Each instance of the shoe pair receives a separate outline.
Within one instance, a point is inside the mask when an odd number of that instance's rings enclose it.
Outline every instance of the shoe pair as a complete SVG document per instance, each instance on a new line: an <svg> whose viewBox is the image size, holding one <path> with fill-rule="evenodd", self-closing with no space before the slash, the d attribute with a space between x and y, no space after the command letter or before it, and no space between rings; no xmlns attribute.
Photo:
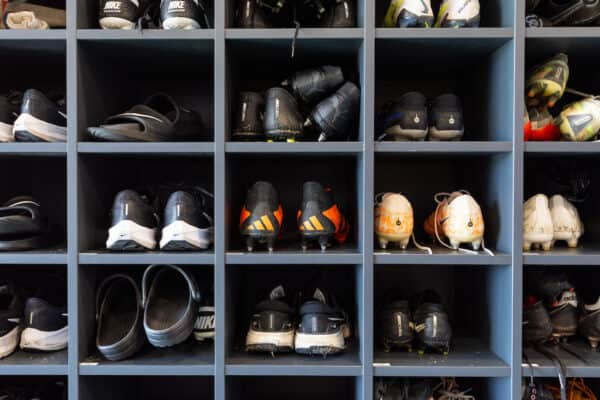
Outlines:
<svg viewBox="0 0 600 400"><path fill-rule="evenodd" d="M302 27L341 28L356 27L356 0L305 0L301 1L293 0L239 0L235 22L237 28L255 28L260 29L282 27L291 27L296 20Z"/></svg>
<svg viewBox="0 0 600 400"><path fill-rule="evenodd" d="M345 348L345 340L349 338L351 334L348 316L337 303L333 295L317 287L309 298L301 300L301 306L296 311L296 299L302 298L302 294L292 298L287 296L284 287L280 285L272 289L268 296L257 303L251 316L249 329L246 338L246 350L252 352L261 352L274 353L295 351L300 354L319 355L325 356L342 352Z"/></svg>
<svg viewBox="0 0 600 400"><path fill-rule="evenodd" d="M7 96L0 96L0 142L66 142L67 132L67 116L65 112L65 102L64 98L55 102L36 89L29 89L21 96L17 92Z"/></svg>
<svg viewBox="0 0 600 400"><path fill-rule="evenodd" d="M67 347L68 339L68 331L66 307L59 307L52 305L46 300L36 297L31 297L24 302L23 291L11 282L0 283L0 297L2 306L0 310L0 358L5 358L11 354L19 347L24 350L42 351L46 352L62 350Z"/></svg>
<svg viewBox="0 0 600 400"><path fill-rule="evenodd" d="M375 383L373 400L432 400L433 398L434 388L431 380L416 381L405 378L396 378L392 379L378 379Z"/></svg>
<svg viewBox="0 0 600 400"><path fill-rule="evenodd" d="M37 29L66 28L65 0L59 0L54 1L46 0L13 0L1 2L6 4L2 10L2 4L0 4L0 9L2 16L0 27L6 29Z"/></svg>
<svg viewBox="0 0 600 400"><path fill-rule="evenodd" d="M593 1L571 0L526 0L526 25L532 27L567 26L598 26L600 15L600 3Z"/></svg>
<svg viewBox="0 0 600 400"><path fill-rule="evenodd" d="M303 186L303 197L301 206L297 213L297 226L300 233L303 251L307 249L310 242L317 242L323 251L330 245L333 238L340 244L345 242L349 233L350 227L346 217L341 213L330 189L316 182L305 182ZM283 218L283 209L279 201L278 193L272 184L268 182L260 181L254 184L248 192L240 217L240 232L245 241L248 251L252 252L256 244L266 243L270 252L274 250L275 242L280 234Z"/></svg>
<svg viewBox="0 0 600 400"><path fill-rule="evenodd" d="M433 26L434 14L430 0L390 0L384 20L384 27L424 27L428 28ZM443 0L438 11L435 27L453 28L466 27L478 27L480 23L480 7L479 0L471 0L466 2L459 0Z"/></svg>
<svg viewBox="0 0 600 400"><path fill-rule="evenodd" d="M108 277L100 284L96 292L97 322L96 347L103 356L109 360L116 361L131 357L143 347L146 336L151 345L161 348L174 346L186 340L193 333L197 342L214 337L214 308L211 298L203 298L193 275L182 268L172 265L151 265L144 272L141 291L136 281L130 276L123 274L116 274ZM201 305L202 299L206 303Z"/></svg>
<svg viewBox="0 0 600 400"><path fill-rule="evenodd" d="M306 138L314 138L319 141L338 140L346 140L356 126L360 100L360 89L353 83L345 80L341 67L331 66L324 66L297 72L282 83L281 87L270 88L264 95L254 92L242 92L240 97L233 135L233 140L250 141L257 141L265 138L269 141L284 141L293 142ZM302 115L309 115L305 119Z"/></svg>
<svg viewBox="0 0 600 400"><path fill-rule="evenodd" d="M166 30L175 29L194 29L211 28L207 12L206 0L101 0L99 15L99 23L102 29L121 29L130 30L136 27L161 27Z"/></svg>
<svg viewBox="0 0 600 400"><path fill-rule="evenodd" d="M452 94L440 95L429 103L424 95L418 92L407 92L396 101L387 103L382 111L383 135L392 137L395 141L423 141L427 136L430 141L451 141L460 140L464 133L464 124L462 106L459 98Z"/></svg>
<svg viewBox="0 0 600 400"><path fill-rule="evenodd" d="M159 245L161 250L172 250L176 251L206 249L212 244L214 235L213 220L209 212L212 208L213 195L201 188L192 188L184 190L179 190L171 193L164 208L164 216L161 240ZM142 195L132 190L123 190L116 195L112 210L112 221L106 245L107 249L124 251L151 250L155 249L157 242L157 236L160 219L155 211L158 207L158 199L151 203L147 195Z"/></svg>
<svg viewBox="0 0 600 400"><path fill-rule="evenodd" d="M560 195L554 195L549 201L547 196L543 194L536 194L530 198L524 203L523 210L523 247L524 251L530 251L532 247L539 247L546 251L550 250L554 245L556 241L566 241L567 245L572 248L577 247L579 239L584 234L584 227L577 210L573 204Z"/></svg>
<svg viewBox="0 0 600 400"><path fill-rule="evenodd" d="M424 354L425 350L430 349L441 352L446 355L448 354L452 333L448 315L438 294L430 289L413 296L410 301L402 300L394 300L387 302L380 315L380 323L382 335L382 343L386 352L394 348L408 348L411 352L414 344L417 347L419 354Z"/></svg>

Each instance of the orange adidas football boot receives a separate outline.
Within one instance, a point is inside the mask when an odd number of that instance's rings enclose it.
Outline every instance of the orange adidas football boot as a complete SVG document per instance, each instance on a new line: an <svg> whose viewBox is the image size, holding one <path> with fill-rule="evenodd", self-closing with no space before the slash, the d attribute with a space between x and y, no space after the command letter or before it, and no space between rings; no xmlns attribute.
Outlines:
<svg viewBox="0 0 600 400"><path fill-rule="evenodd" d="M260 181L254 184L247 193L246 200L241 212L240 219L240 233L245 239L248 252L252 252L256 244L266 243L268 250L273 251L275 243L281 229L283 218L283 211L279 199L278 193L271 183Z"/></svg>
<svg viewBox="0 0 600 400"><path fill-rule="evenodd" d="M340 244L345 242L349 233L349 223L338 207L334 200L331 189L322 187L322 185L316 182L305 182L303 188L303 199L302 204L297 216L298 227L301 235L302 246L303 250L307 249L309 242L317 241L323 251L330 245L333 238Z"/></svg>

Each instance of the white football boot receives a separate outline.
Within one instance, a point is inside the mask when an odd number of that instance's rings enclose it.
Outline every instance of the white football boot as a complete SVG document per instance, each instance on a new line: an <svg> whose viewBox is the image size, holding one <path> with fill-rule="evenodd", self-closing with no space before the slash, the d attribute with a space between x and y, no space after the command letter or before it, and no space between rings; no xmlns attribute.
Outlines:
<svg viewBox="0 0 600 400"><path fill-rule="evenodd" d="M484 232L484 222L482 212L478 203L470 194L461 192L454 192L445 200L446 204L439 208L442 213L442 226L444 235L448 238L450 245L454 250L458 249L461 243L470 243L474 251L479 249L482 243Z"/></svg>
<svg viewBox="0 0 600 400"><path fill-rule="evenodd" d="M444 0L440 7L435 25L435 27L446 27L450 28L469 27L478 27L480 22L480 5L479 0Z"/></svg>
<svg viewBox="0 0 600 400"><path fill-rule="evenodd" d="M401 249L406 249L413 231L414 223L414 218L412 205L405 196L397 193L384 193L376 203L375 216L375 232L378 238L379 245L383 249L387 248L388 243L397 243Z"/></svg>
<svg viewBox="0 0 600 400"><path fill-rule="evenodd" d="M577 247L579 238L584 234L584 228L578 212L574 205L560 195L554 195L550 200L550 210L553 227L553 245L555 241L566 241L569 248Z"/></svg>
<svg viewBox="0 0 600 400"><path fill-rule="evenodd" d="M430 1L431 0L391 0L384 19L384 26L389 28L394 27L432 27L434 20L434 16Z"/></svg>
<svg viewBox="0 0 600 400"><path fill-rule="evenodd" d="M523 250L527 251L531 250L532 246L539 246L544 250L549 250L552 248L554 232L552 217L549 206L549 201L547 196L543 194L536 194L526 201L523 208Z"/></svg>

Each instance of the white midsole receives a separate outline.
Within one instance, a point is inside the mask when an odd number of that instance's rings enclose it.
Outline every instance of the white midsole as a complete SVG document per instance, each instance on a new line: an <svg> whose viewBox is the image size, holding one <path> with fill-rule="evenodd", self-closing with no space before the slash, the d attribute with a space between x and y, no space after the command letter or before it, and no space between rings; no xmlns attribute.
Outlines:
<svg viewBox="0 0 600 400"><path fill-rule="evenodd" d="M291 330L286 332L262 332L249 329L246 339L246 345L261 345L267 344L274 345L278 347L288 347L293 348L294 344L294 339L295 331Z"/></svg>
<svg viewBox="0 0 600 400"><path fill-rule="evenodd" d="M581 236L581 232L554 232L553 237L554 240L573 240L577 239Z"/></svg>
<svg viewBox="0 0 600 400"><path fill-rule="evenodd" d="M0 122L0 142L14 142L13 127L13 125L5 124L7 123Z"/></svg>
<svg viewBox="0 0 600 400"><path fill-rule="evenodd" d="M457 140L464 135L464 130L438 130L434 127L430 127L429 132L429 139L434 141L441 140Z"/></svg>
<svg viewBox="0 0 600 400"><path fill-rule="evenodd" d="M10 332L0 338L0 359L6 357L14 352L17 347L19 343L21 328L20 326L15 326Z"/></svg>
<svg viewBox="0 0 600 400"><path fill-rule="evenodd" d="M100 26L104 29L119 29L130 30L135 28L136 23L123 18L115 17L104 17L99 20Z"/></svg>
<svg viewBox="0 0 600 400"><path fill-rule="evenodd" d="M528 233L524 232L523 234L523 238L524 242L535 243L542 243L552 241L554 236L553 233Z"/></svg>
<svg viewBox="0 0 600 400"><path fill-rule="evenodd" d="M162 233L162 237L160 241L160 247L163 248L168 243L172 241L184 241L202 249L208 249L208 248L212 242L212 229L204 229L198 228L183 221L176 221L163 228Z"/></svg>
<svg viewBox="0 0 600 400"><path fill-rule="evenodd" d="M162 23L163 29L167 30L174 29L184 29L188 30L195 29L199 29L200 25L197 21L191 18L183 17L171 17L166 19Z"/></svg>
<svg viewBox="0 0 600 400"><path fill-rule="evenodd" d="M66 348L68 343L68 326L66 326L60 330L49 332L42 331L32 328L28 328L24 329L21 336L20 347L23 349L31 349L47 351L57 351Z"/></svg>
<svg viewBox="0 0 600 400"><path fill-rule="evenodd" d="M38 138L48 142L66 142L67 128L49 123L41 120L27 113L22 113L16 120L13 127L13 133L19 131L25 131L30 133Z"/></svg>
<svg viewBox="0 0 600 400"><path fill-rule="evenodd" d="M109 236L106 245L109 250L117 241L130 240L135 242L148 249L154 249L156 246L156 229L142 226L130 220L123 220L118 223L109 229Z"/></svg>
<svg viewBox="0 0 600 400"><path fill-rule="evenodd" d="M344 336L343 331L341 328L338 332L330 334L312 334L296 333L295 344L295 349L309 349L312 347L331 347L340 349L344 349Z"/></svg>
<svg viewBox="0 0 600 400"><path fill-rule="evenodd" d="M402 129L397 125L389 127L383 132L387 135L393 136L396 140L403 139L419 140L423 140L427 135L428 131L427 129L423 130L413 129Z"/></svg>
<svg viewBox="0 0 600 400"><path fill-rule="evenodd" d="M213 331L211 332L194 332L194 334L195 340L200 341L206 340L207 339L211 339L215 337L215 332Z"/></svg>

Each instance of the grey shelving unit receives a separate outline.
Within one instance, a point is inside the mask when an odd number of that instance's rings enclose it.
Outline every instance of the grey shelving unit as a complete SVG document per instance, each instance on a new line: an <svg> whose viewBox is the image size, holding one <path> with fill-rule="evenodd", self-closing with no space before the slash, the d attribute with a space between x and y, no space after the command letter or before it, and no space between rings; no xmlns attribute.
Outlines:
<svg viewBox="0 0 600 400"><path fill-rule="evenodd" d="M241 88L266 88L288 74L294 29L244 30L233 28L235 0L215 1L211 13L214 29L194 31L100 31L96 23L98 0L68 0L68 29L43 32L0 31L0 55L4 61L2 89L66 85L68 108L68 142L64 144L0 144L0 168L21 173L4 175L3 196L32 192L47 205L51 220L63 231L62 244L45 251L0 254L4 272L62 273L67 278L70 336L69 350L49 355L19 353L0 361L0 378L59 376L68 382L69 400L153 398L214 399L273 398L315 398L372 399L374 380L380 377L418 377L459 376L478 388L480 398L492 400L520 399L521 376L530 370L522 367L521 323L524 277L529 270L564 267L588 277L597 277L600 235L597 210L585 210L588 235L581 249L522 254L521 248L522 200L536 186L535 166L555 157L595 161L600 147L593 143L522 143L522 124L525 67L559 51L569 51L573 65L587 72L588 85L599 81L592 55L600 43L600 28L525 29L524 2L517 0L486 0L481 29L381 29L384 6L382 0L358 0L358 28L348 29L300 29L296 46L296 67L335 62L355 71L362 90L359 130L345 143L238 143L230 141L235 97ZM172 350L146 349L133 359L118 363L104 361L94 353L94 289L101 278L116 270L138 275L151 263L185 264L202 282L215 283L216 338L213 344L187 343ZM320 274L346 298L356 334L344 355L324 359L285 355L274 358L246 354L239 346L251 285ZM120 254L102 251L110 202L119 189L160 180L186 179L213 189L215 196L215 246L209 252ZM271 179L279 188L288 216L294 212L303 180L312 178L330 183L346 208L353 227L348 244L326 251L301 251L296 243L284 241L273 254L243 252L235 223L246 189L254 180ZM383 251L376 248L373 235L373 196L380 191L403 191L414 203L417 225L432 210L435 191L469 189L481 203L486 217L486 242L496 255L457 253L436 248L431 256L417 250ZM377 339L377 309L386 290L398 287L406 292L432 286L441 293L455 322L455 344L449 356L382 352ZM159 89L175 93L203 116L206 126L202 142L142 144L96 143L86 140L85 129ZM408 143L376 142L375 115L384 101L415 88L430 96L453 90L462 97L468 126L464 142ZM570 375L600 378L600 355L577 343L589 363L565 356ZM551 363L533 355L535 374L547 377L554 375Z"/></svg>

